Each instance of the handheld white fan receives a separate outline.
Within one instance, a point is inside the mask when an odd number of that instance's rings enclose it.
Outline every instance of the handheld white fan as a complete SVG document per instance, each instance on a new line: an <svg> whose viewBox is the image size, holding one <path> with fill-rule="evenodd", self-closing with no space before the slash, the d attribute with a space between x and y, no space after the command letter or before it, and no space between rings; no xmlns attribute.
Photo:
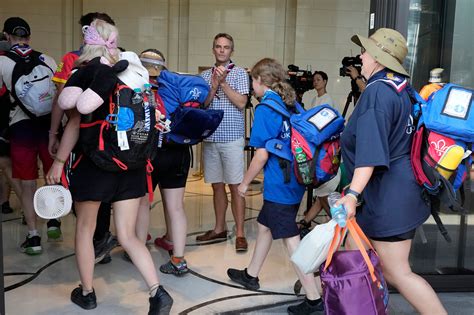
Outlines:
<svg viewBox="0 0 474 315"><path fill-rule="evenodd" d="M70 191L61 185L49 185L38 188L35 193L33 201L35 211L39 217L46 219L56 219L62 217L66 215L70 212L72 205L72 199Z"/></svg>

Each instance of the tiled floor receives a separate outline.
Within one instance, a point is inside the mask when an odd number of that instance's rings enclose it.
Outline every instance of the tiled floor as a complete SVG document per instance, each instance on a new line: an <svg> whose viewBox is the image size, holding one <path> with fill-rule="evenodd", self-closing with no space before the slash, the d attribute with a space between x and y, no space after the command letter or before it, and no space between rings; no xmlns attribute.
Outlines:
<svg viewBox="0 0 474 315"><path fill-rule="evenodd" d="M249 248L247 253L237 254L234 249L235 236L232 232L227 241L205 245L195 243L195 235L212 227L214 220L211 190L210 186L203 184L202 179L190 177L186 191L185 205L188 218L188 235L186 256L191 272L180 278L160 273L161 282L174 298L173 314L200 314L223 313L231 314L252 313L284 314L288 305L295 303L301 298L294 295L293 288L296 278L295 272L287 257L285 248L279 240L274 243L260 276L261 289L256 292L243 289L229 281L226 275L226 268L233 267L243 268L250 260L256 237L256 217L262 204L261 185L253 185L247 199L246 226ZM75 265L73 245L74 217L70 215L62 220L64 240L58 243L46 243L45 226L43 226L43 255L32 257L19 253L18 246L23 240L26 231L17 213L4 216L3 226L6 314L13 314L146 314L148 309L147 289L135 266L122 259L122 248L115 249L112 254L113 261L109 264L96 266L94 284L98 299L98 308L87 312L72 304L69 299L70 292L78 283L78 273ZM474 314L473 294L440 294L450 314ZM152 212L151 233L154 237L164 234L164 227L162 209L159 193L157 194ZM414 314L411 308L399 295L392 295L390 306L391 314ZM151 246L151 252L157 267L169 259L169 253ZM229 229L234 228L230 209L227 216Z"/></svg>

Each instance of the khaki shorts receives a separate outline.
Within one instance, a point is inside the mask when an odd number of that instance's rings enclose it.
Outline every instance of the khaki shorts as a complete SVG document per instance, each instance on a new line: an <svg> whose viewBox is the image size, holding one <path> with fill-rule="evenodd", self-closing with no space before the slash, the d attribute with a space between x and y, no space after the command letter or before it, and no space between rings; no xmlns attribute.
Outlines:
<svg viewBox="0 0 474 315"><path fill-rule="evenodd" d="M239 184L242 182L244 173L244 138L241 138L232 142L226 143L203 142L203 155L204 177L204 182L209 183Z"/></svg>

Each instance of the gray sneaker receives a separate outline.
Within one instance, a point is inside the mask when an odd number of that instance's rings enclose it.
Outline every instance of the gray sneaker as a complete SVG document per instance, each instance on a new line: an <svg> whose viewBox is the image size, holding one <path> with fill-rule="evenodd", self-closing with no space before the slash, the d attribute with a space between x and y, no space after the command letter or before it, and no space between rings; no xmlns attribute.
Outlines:
<svg viewBox="0 0 474 315"><path fill-rule="evenodd" d="M118 242L116 238L109 232L107 232L103 239L102 239L98 241L94 242L95 262L96 263L97 263L103 260L110 252L110 251L118 245Z"/></svg>

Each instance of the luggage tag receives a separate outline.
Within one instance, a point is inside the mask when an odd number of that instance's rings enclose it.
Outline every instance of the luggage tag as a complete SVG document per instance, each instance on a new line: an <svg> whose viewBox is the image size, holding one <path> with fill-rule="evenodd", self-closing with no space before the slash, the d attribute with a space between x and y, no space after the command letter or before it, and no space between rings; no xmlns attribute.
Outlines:
<svg viewBox="0 0 474 315"><path fill-rule="evenodd" d="M130 149L129 145L126 131L117 131L117 137L118 145L122 151L128 150Z"/></svg>
<svg viewBox="0 0 474 315"><path fill-rule="evenodd" d="M156 120L155 128L161 132L162 133L167 133L171 131L170 127L171 121L157 109L156 110L155 112Z"/></svg>

